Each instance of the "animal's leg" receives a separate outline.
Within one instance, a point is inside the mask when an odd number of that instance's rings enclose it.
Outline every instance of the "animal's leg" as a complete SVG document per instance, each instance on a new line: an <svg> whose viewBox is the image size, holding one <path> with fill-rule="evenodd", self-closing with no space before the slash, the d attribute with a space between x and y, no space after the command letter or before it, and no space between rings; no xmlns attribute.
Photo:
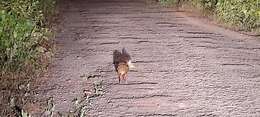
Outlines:
<svg viewBox="0 0 260 117"><path fill-rule="evenodd" d="M118 76L119 81L119 85L121 80L121 75Z"/></svg>
<svg viewBox="0 0 260 117"><path fill-rule="evenodd" d="M125 84L128 84L126 76L126 73L125 75L124 73L123 78L125 82Z"/></svg>

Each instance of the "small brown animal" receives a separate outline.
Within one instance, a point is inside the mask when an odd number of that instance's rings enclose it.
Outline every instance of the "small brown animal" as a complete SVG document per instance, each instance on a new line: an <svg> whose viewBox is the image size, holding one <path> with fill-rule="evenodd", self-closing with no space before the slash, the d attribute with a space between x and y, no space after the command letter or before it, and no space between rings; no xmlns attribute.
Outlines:
<svg viewBox="0 0 260 117"><path fill-rule="evenodd" d="M131 58L129 54L127 52L125 48L123 48L122 51L123 52L121 52L117 50L116 49L113 53L113 63L116 71L118 75L119 82L120 84L121 80L124 80L126 83L126 76L129 70L129 68L133 68L134 67L132 63L131 62Z"/></svg>

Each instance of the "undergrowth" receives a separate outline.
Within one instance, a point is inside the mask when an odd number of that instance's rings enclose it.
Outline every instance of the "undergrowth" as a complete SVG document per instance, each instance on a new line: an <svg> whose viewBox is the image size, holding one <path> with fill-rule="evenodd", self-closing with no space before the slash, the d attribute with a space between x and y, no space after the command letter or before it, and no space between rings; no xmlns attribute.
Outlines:
<svg viewBox="0 0 260 117"><path fill-rule="evenodd" d="M260 0L158 0L163 4L176 4L180 6L183 5L189 5L196 8L200 10L208 15L213 15L219 21L230 27L245 31L254 31L259 33L260 31Z"/></svg>
<svg viewBox="0 0 260 117"><path fill-rule="evenodd" d="M216 13L218 17L221 21L223 21L232 26L235 26L240 28L243 30L255 30L259 32L260 32L260 1L258 0L229 0L231 1L223 0L219 0L217 4L216 5Z"/></svg>
<svg viewBox="0 0 260 117"><path fill-rule="evenodd" d="M37 77L44 67L45 64L52 55L51 50L50 37L52 36L51 27L51 17L55 10L55 0L0 0L0 72L0 89L1 93L0 102L1 100L0 108L0 112L1 116L11 116L15 110L19 110L25 102L30 92L30 83L32 79Z"/></svg>

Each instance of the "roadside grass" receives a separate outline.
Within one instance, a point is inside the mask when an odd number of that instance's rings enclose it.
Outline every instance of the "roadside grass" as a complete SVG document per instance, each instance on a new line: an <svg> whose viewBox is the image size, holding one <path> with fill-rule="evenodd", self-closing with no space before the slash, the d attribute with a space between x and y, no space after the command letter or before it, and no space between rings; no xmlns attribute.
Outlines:
<svg viewBox="0 0 260 117"><path fill-rule="evenodd" d="M42 73L46 70L50 59L52 55L52 39L53 35L51 26L52 22L53 15L55 14L55 0L1 0L0 3L0 72L0 95L1 93L0 102L1 100L0 109L0 116L29 116L26 106L29 103L33 103L31 95L33 94L32 87L32 83L36 78L40 77Z"/></svg>
<svg viewBox="0 0 260 117"><path fill-rule="evenodd" d="M260 0L227 0L176 0L159 0L162 5L167 5L178 6L178 8L182 8L180 9L186 10L190 8L194 10L199 11L202 15L214 20L223 26L228 28L231 29L242 32L250 32L254 34L255 35L260 35Z"/></svg>

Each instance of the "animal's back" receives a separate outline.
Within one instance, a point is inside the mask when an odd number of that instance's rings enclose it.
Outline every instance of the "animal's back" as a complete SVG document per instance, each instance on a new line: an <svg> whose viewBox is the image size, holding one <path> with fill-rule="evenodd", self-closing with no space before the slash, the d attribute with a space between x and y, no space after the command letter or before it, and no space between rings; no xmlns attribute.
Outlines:
<svg viewBox="0 0 260 117"><path fill-rule="evenodd" d="M119 75L123 75L127 74L128 70L129 72L129 68L127 64L128 63L119 63L117 69Z"/></svg>

